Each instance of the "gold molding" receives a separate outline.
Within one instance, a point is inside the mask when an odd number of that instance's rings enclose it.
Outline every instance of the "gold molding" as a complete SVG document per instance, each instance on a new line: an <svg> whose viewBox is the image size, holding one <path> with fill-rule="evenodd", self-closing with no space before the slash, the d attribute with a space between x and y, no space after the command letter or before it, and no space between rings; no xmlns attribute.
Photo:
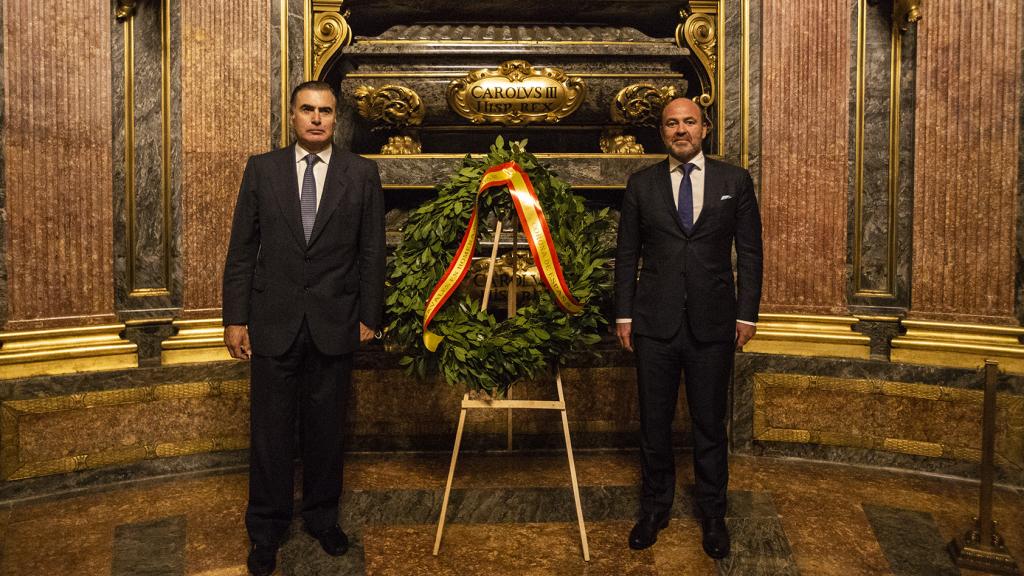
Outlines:
<svg viewBox="0 0 1024 576"><path fill-rule="evenodd" d="M289 87L289 33L288 28L289 0L279 0L279 24L280 62L279 70L280 78L280 131L279 146L283 148L289 145L290 132L289 115L290 110L289 101L290 94Z"/></svg>
<svg viewBox="0 0 1024 576"><path fill-rule="evenodd" d="M361 39L359 45L383 45L387 44L402 45L480 45L503 46L521 46L526 45L533 46L556 45L620 45L625 46L649 44L663 45L667 43L659 40L639 41L640 40L601 41L575 40L471 40L439 39Z"/></svg>
<svg viewBox="0 0 1024 576"><path fill-rule="evenodd" d="M350 45L352 41L352 32L346 20L350 14L349 10L342 11L343 0L311 0L312 6L312 44L306 44L310 48L312 77L320 81L327 63L342 47ZM310 21L306 19L307 27Z"/></svg>
<svg viewBox="0 0 1024 576"><path fill-rule="evenodd" d="M169 365L232 360L224 343L223 328L221 317L191 320L176 320L171 324L176 330L175 334L162 342L161 365Z"/></svg>
<svg viewBox="0 0 1024 576"><path fill-rule="evenodd" d="M416 71L398 72L383 71L379 72L367 72L363 73L355 72L346 74L345 79L403 78L460 78L466 75L465 71ZM674 73L612 73L590 72L568 72L572 76L590 78L631 78L654 79L685 79L684 74Z"/></svg>
<svg viewBox="0 0 1024 576"><path fill-rule="evenodd" d="M96 391L41 398L4 401L0 407L0 473L4 480L14 480L138 462L143 460L179 456L204 452L244 449L249 445L248 435L221 436L163 443L137 443L133 445L39 461L23 462L19 450L19 423L23 416L46 414L57 412L87 410L91 408L154 402L169 399L205 398L229 395L249 397L248 380L233 380L224 382L208 381Z"/></svg>
<svg viewBox="0 0 1024 576"><path fill-rule="evenodd" d="M912 320L903 320L901 323L907 333L892 340L891 360L897 362L974 369L980 368L987 359L999 362L999 368L1007 373L1024 374L1024 346L1019 342L1024 335L1024 328L1019 327Z"/></svg>
<svg viewBox="0 0 1024 576"><path fill-rule="evenodd" d="M935 385L866 379L853 379L797 374L769 373L756 373L753 377L754 420L753 425L753 439L759 441L805 443L860 448L931 457L939 457L971 462L980 462L981 450L972 447L951 445L914 439L889 437L869 433L772 427L766 399L767 390L773 388L848 393L918 399L955 404L976 404L980 408L984 396L983 391ZM1000 399L1000 404L1008 413L1024 415L1024 397L1004 394ZM1002 455L997 455L1002 465L1018 466ZM1014 430L1021 424L1015 421L1006 423L1007 430Z"/></svg>
<svg viewBox="0 0 1024 576"><path fill-rule="evenodd" d="M749 168L750 106L750 0L741 0L742 23L741 38L742 81L741 140L740 147L741 163L744 168Z"/></svg>
<svg viewBox="0 0 1024 576"><path fill-rule="evenodd" d="M858 322L857 318L844 316L828 316L760 313L755 337L742 348L744 352L806 356L842 357L868 359L870 355L870 337L853 331L852 326Z"/></svg>
<svg viewBox="0 0 1024 576"><path fill-rule="evenodd" d="M43 375L51 375L132 368L138 367L137 345L122 338L121 333L126 329L124 324L9 332L0 332L0 379L9 379Z"/></svg>

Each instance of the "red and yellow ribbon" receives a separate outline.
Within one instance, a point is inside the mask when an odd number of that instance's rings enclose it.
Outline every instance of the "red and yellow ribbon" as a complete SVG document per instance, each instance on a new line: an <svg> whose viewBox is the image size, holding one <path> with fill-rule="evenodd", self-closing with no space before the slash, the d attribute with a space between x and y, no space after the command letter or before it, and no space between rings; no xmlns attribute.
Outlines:
<svg viewBox="0 0 1024 576"><path fill-rule="evenodd" d="M433 318L443 305L455 291L469 270L475 248L478 225L478 203L480 195L490 187L507 186L517 212L532 255L544 284L548 287L560 308L571 314L582 312L582 306L572 295L565 280L542 208L527 173L514 161L489 168L482 176L472 214L466 231L451 263L427 299L424 317L424 344L431 351L435 352L443 337L429 331L428 327Z"/></svg>

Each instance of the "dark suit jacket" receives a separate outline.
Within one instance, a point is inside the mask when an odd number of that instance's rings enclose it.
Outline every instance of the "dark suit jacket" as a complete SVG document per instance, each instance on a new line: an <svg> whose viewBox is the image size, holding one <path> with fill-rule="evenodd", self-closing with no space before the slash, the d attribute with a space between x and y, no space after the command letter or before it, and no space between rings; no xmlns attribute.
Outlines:
<svg viewBox="0 0 1024 576"><path fill-rule="evenodd" d="M253 353L270 356L284 354L295 339L304 315L316 346L323 354L343 354L353 352L359 345L359 321L375 330L382 326L385 266L384 202L376 163L335 147L328 168L324 188L308 247L302 229L294 145L248 158L235 209L223 280L223 324L247 324Z"/></svg>
<svg viewBox="0 0 1024 576"><path fill-rule="evenodd" d="M673 199L667 160L633 174L629 179L622 203L616 258L616 317L632 319L632 333L659 338L670 338L681 324L684 302L692 332L698 340L707 342L734 340L736 319L757 322L762 280L762 248L760 216L751 178L747 170L705 157L704 197L702 210L689 235L683 231ZM731 256L734 241L737 255L735 283Z"/></svg>

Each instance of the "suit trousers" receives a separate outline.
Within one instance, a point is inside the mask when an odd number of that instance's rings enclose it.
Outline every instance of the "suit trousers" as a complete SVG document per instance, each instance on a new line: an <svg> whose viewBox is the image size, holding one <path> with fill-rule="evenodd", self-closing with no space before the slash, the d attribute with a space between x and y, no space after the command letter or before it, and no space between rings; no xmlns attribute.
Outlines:
<svg viewBox="0 0 1024 576"><path fill-rule="evenodd" d="M305 317L295 341L283 355L274 357L253 354L251 361L251 430L249 498L245 519L250 541L255 544L275 546L282 542L292 521L294 494L294 455L296 414L300 422L300 439L302 467L302 515L306 528L318 533L336 524L338 519L338 504L342 489L342 437L352 365L352 354L325 355L316 348Z"/></svg>
<svg viewBox="0 0 1024 576"><path fill-rule="evenodd" d="M641 429L641 466L642 476L641 509L644 514L667 515L673 505L675 489L675 462L672 444L672 424L677 402L681 372L684 378L687 401L692 424L695 510L699 517L713 518L725 516L728 478L728 448L725 418L729 385L735 354L735 342L700 342L694 338L685 312L680 327L672 338L662 339L638 335L633 338L636 351Z"/></svg>

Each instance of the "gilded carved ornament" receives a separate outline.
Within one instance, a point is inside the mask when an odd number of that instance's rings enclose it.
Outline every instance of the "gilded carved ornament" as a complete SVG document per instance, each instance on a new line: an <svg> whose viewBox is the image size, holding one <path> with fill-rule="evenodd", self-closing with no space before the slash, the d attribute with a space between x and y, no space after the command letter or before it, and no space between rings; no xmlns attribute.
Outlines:
<svg viewBox="0 0 1024 576"><path fill-rule="evenodd" d="M412 89L398 85L387 85L380 87L363 85L355 88L354 95L359 115L376 124L375 129L390 127L402 129L420 125L425 115L425 108L419 95ZM422 147L417 135L403 134L389 137L388 142L381 148L381 154L391 155L414 154L421 154Z"/></svg>
<svg viewBox="0 0 1024 576"><path fill-rule="evenodd" d="M341 11L343 0L313 0L313 15L312 78L320 79L326 64L337 51L344 46L350 45L352 41L352 32L346 20L350 14L349 10Z"/></svg>
<svg viewBox="0 0 1024 576"><path fill-rule="evenodd" d="M662 109L666 103L677 95L677 88L673 86L663 86L659 88L647 83L638 83L624 87L614 97L610 106L610 117L614 123L622 125L645 126L657 126ZM602 132L599 143L603 154L624 154L639 155L644 153L644 147L636 141L635 136L626 134L623 128L609 127Z"/></svg>
<svg viewBox="0 0 1024 576"><path fill-rule="evenodd" d="M638 83L627 86L619 91L614 98L610 107L610 115L612 120L619 124L628 124L638 126L657 126L662 109L666 103L677 96L677 88L671 85L658 88L651 84L645 83Z"/></svg>
<svg viewBox="0 0 1024 576"><path fill-rule="evenodd" d="M915 23L922 18L921 7L924 0L894 0L893 7L893 22L901 31L906 31L911 23Z"/></svg>
<svg viewBox="0 0 1024 576"><path fill-rule="evenodd" d="M354 95L360 116L370 121L395 127L400 127L420 125L425 115L425 108L419 95L413 90L404 86L396 85L387 85L380 87L363 85L355 88Z"/></svg>
<svg viewBox="0 0 1024 576"><path fill-rule="evenodd" d="M575 112L583 101L586 93L586 85L582 78L569 76L559 68L535 68L522 59L503 62L496 70L480 69L450 83L446 92L449 107L458 114L476 124L490 122L508 125L523 125L535 122L556 123Z"/></svg>
<svg viewBox="0 0 1024 576"><path fill-rule="evenodd" d="M118 22L123 22L134 16L136 9L136 0L118 0L115 9L115 17Z"/></svg>
<svg viewBox="0 0 1024 576"><path fill-rule="evenodd" d="M691 12L685 8L680 10L681 23L677 26L675 36L676 44L682 48L688 47L696 56L708 78L701 78L703 93L694 100L701 106L706 108L715 102L716 97L715 82L717 71L717 56L718 44L716 18L714 14Z"/></svg>

